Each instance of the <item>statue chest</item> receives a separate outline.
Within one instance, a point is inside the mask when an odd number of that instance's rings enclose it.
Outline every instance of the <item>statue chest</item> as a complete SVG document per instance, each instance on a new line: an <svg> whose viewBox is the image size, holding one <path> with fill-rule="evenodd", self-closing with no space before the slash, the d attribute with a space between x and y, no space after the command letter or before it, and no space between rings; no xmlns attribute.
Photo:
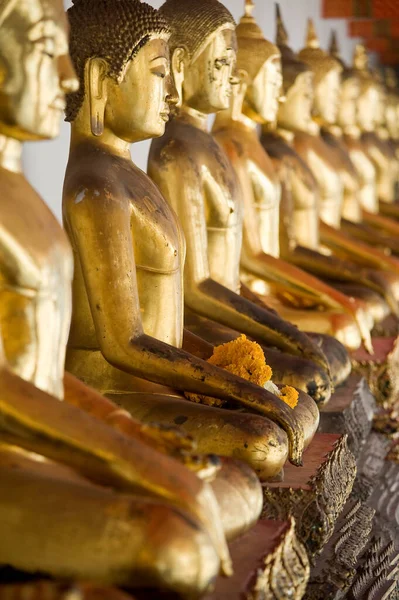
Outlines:
<svg viewBox="0 0 399 600"><path fill-rule="evenodd" d="M43 201L30 186L22 176L12 174L1 179L0 188L0 207L1 213L0 234L2 238L2 245L5 250L0 271L1 285L9 288L14 286L17 293L37 293L54 295L59 294L61 289L70 284L72 278L73 264L72 252L66 235L61 226Z"/></svg>
<svg viewBox="0 0 399 600"><path fill-rule="evenodd" d="M309 135L305 145L303 157L310 168L319 186L320 198L320 217L326 223L334 227L339 227L344 197L344 189L340 171L340 161L338 161L334 151L324 142L320 136L311 136Z"/></svg>
<svg viewBox="0 0 399 600"><path fill-rule="evenodd" d="M136 268L147 271L157 273L171 274L180 270L184 259L184 238L176 216L173 210L162 197L157 190L148 189L146 194L138 199L131 202L131 226L135 258Z"/></svg>
<svg viewBox="0 0 399 600"><path fill-rule="evenodd" d="M286 184L292 197L294 210L313 210L317 209L318 199L318 185L311 171L305 162L291 146L280 136L272 134L262 136L262 143L269 155L273 159L273 163L279 173L281 178Z"/></svg>
<svg viewBox="0 0 399 600"><path fill-rule="evenodd" d="M203 190L204 207L207 229L234 230L242 227L243 211L241 191L233 169L225 156L221 156L221 151L218 147L218 151L207 157L207 160L202 162L201 167L201 178Z"/></svg>

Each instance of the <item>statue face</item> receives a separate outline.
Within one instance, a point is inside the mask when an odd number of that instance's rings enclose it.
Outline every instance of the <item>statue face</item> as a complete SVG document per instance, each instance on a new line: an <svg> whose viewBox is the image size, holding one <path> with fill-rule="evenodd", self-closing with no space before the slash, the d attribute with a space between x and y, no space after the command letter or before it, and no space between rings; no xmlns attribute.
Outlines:
<svg viewBox="0 0 399 600"><path fill-rule="evenodd" d="M217 33L196 60L190 65L185 65L185 75L183 85L183 101L185 105L207 114L215 113L228 108L232 91L231 77L235 68L237 48L236 36L234 30L224 29Z"/></svg>
<svg viewBox="0 0 399 600"><path fill-rule="evenodd" d="M289 89L284 103L280 104L278 115L278 121L279 125L287 129L292 130L308 132L312 129L312 111L314 98L313 81L313 74L310 72L305 72L298 75L293 86Z"/></svg>
<svg viewBox="0 0 399 600"><path fill-rule="evenodd" d="M118 137L130 143L163 135L165 131L165 126L170 114L170 104L177 102L177 93L171 76L169 50L167 42L162 39L153 39L143 46L134 58L128 64L122 82L119 83L108 77L107 82L105 117L105 125Z"/></svg>
<svg viewBox="0 0 399 600"><path fill-rule="evenodd" d="M277 56L266 61L258 73L248 90L247 95L249 101L254 107L258 115L266 122L273 123L276 119L279 106L279 99L281 95L282 82L281 61L280 57Z"/></svg>
<svg viewBox="0 0 399 600"><path fill-rule="evenodd" d="M339 106L340 88L341 83L340 78L340 72L334 69L328 72L315 87L315 102L314 106L315 110L324 122L331 124L335 123Z"/></svg>
<svg viewBox="0 0 399 600"><path fill-rule="evenodd" d="M370 85L359 95L357 108L358 108L357 114L359 127L363 130L370 131L374 129L376 124L376 116L378 109L379 95L376 86Z"/></svg>
<svg viewBox="0 0 399 600"><path fill-rule="evenodd" d="M357 79L352 78L344 81L341 85L341 91L337 121L340 127L354 126L357 122L357 102L360 91L360 86Z"/></svg>
<svg viewBox="0 0 399 600"><path fill-rule="evenodd" d="M55 137L59 132L60 121L65 105L65 94L76 90L79 85L68 54L68 32L66 18L61 0L17 0L15 7L0 28L0 132L22 140L29 140Z"/></svg>

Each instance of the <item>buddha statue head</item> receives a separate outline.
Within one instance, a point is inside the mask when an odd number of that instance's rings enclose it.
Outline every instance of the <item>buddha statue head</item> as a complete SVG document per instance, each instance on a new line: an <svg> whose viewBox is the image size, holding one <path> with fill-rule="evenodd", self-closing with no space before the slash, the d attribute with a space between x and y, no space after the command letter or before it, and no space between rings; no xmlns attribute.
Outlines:
<svg viewBox="0 0 399 600"><path fill-rule="evenodd" d="M342 68L339 62L329 54L320 48L319 40L314 27L313 21L309 18L306 43L305 48L299 52L298 57L306 63L312 71L314 76L314 97L313 116L324 125L334 124L336 120L339 102L340 90L340 77Z"/></svg>
<svg viewBox="0 0 399 600"><path fill-rule="evenodd" d="M0 0L0 132L7 136L23 141L56 137L59 132L61 116L65 107L65 94L77 90L78 84L68 53L68 28L62 0Z"/></svg>
<svg viewBox="0 0 399 600"><path fill-rule="evenodd" d="M375 129L378 120L377 116L380 110L380 86L373 77L368 68L368 56L365 47L361 44L357 44L354 53L353 70L359 81L360 87L357 105L357 119L358 125L362 131L371 131Z"/></svg>
<svg viewBox="0 0 399 600"><path fill-rule="evenodd" d="M310 131L312 128L312 112L314 96L313 85L313 75L310 67L298 59L296 55L289 46L289 41L287 32L283 22L279 6L280 5L276 5L276 15L277 27L276 42L281 54L283 82L283 89L284 101L280 104L278 114L278 123L280 127L294 131Z"/></svg>
<svg viewBox="0 0 399 600"><path fill-rule="evenodd" d="M180 104L204 114L211 114L228 108L231 94L232 74L235 68L237 46L234 20L230 12L217 0L167 0L159 10L171 26L172 34L170 40L172 70L179 94Z"/></svg>
<svg viewBox="0 0 399 600"><path fill-rule="evenodd" d="M68 97L66 115L66 120L75 123L76 128L85 135L100 137L106 134L127 143L131 143L163 135L170 111L170 104L178 100L170 70L168 41L170 33L167 23L157 10L139 0L75 0L68 12L71 29L70 50L73 63L80 81L80 89Z"/></svg>
<svg viewBox="0 0 399 600"><path fill-rule="evenodd" d="M252 0L245 0L245 13L236 29L238 47L237 60L237 72L246 89L245 93L244 112L257 121L265 123L274 123L276 119L282 87L281 54L277 46L265 39L260 28L252 15L255 4Z"/></svg>
<svg viewBox="0 0 399 600"><path fill-rule="evenodd" d="M341 79L341 88L336 123L344 132L357 126L357 107L361 84L358 75L354 69L348 67L341 58L337 37L335 31L331 35L330 53L332 57L340 63L342 68Z"/></svg>

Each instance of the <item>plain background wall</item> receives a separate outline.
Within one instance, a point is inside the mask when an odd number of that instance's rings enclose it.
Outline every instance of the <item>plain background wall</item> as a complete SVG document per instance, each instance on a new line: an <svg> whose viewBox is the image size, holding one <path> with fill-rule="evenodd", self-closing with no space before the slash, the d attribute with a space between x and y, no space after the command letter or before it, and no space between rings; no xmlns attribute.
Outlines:
<svg viewBox="0 0 399 600"><path fill-rule="evenodd" d="M24 157L25 172L32 185L36 188L57 216L61 218L61 203L63 179L69 151L69 124L62 123L60 137L53 141L29 143L25 144ZM323 48L327 46L332 28L336 29L340 43L343 58L351 62L355 40L347 38L347 31L346 20L323 20L320 15L321 9L321 0L280 0L280 6L293 49L298 50L303 46L305 36L307 17L313 17ZM274 2L269 0L256 0L256 6L254 14L267 39L274 40L275 32ZM149 142L143 142L132 146L132 159L142 169L146 169ZM222 0L231 11L237 20L243 15L244 0ZM156 8L162 4L164 0L146 0ZM65 8L70 7L70 0L65 0Z"/></svg>

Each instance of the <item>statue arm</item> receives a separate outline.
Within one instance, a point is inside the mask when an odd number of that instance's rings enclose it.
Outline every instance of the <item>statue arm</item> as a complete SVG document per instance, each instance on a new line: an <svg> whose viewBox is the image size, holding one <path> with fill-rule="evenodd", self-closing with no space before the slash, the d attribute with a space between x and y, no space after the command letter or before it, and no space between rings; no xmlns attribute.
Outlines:
<svg viewBox="0 0 399 600"><path fill-rule="evenodd" d="M291 445L291 460L299 464L303 446L303 433L292 410L282 401L265 390L189 354L183 350L171 346L143 333L140 312L129 210L124 204L94 195L82 200L77 204L72 200L73 208L66 220L79 256L98 340L105 358L117 368L154 382L174 387L181 390L228 400L267 416L282 426L287 432Z"/></svg>
<svg viewBox="0 0 399 600"><path fill-rule="evenodd" d="M371 248L367 245L359 241L353 239L345 233L326 224L320 221L320 237L322 242L326 244L337 256L344 259L348 259L361 266L364 270L363 280L366 286L376 291L382 295L388 304L394 314L399 315L399 310L393 289L390 281L384 278L384 273L388 273L393 277L397 276L398 266L396 259L387 256L381 251L375 248Z"/></svg>
<svg viewBox="0 0 399 600"><path fill-rule="evenodd" d="M385 235L396 236L399 238L399 223L395 221L380 214L374 214L364 210L362 212L363 221L367 224L377 229L382 231Z"/></svg>
<svg viewBox="0 0 399 600"><path fill-rule="evenodd" d="M363 211L363 219L361 223L350 221L345 219L341 219L341 230L357 240L361 241L383 250L385 256L389 256L391 252L396 255L399 254L399 224L393 222L380 216L368 212L366 218ZM387 228L383 225L379 227L380 219L390 221L394 227L398 227L396 235L388 224ZM376 215L376 220L373 219Z"/></svg>
<svg viewBox="0 0 399 600"><path fill-rule="evenodd" d="M264 187L256 182L256 177L250 168L238 170L241 185L246 203L245 208L243 247L241 257L241 264L249 272L259 278L271 283L275 290L283 292L287 290L298 297L310 300L327 308L344 308L349 309L350 314L353 314L353 307L341 302L346 297L334 290L322 281L280 258L275 257L263 252L261 241L259 237L259 226L256 220L256 214L254 208L254 202L263 205L268 198L264 198Z"/></svg>

